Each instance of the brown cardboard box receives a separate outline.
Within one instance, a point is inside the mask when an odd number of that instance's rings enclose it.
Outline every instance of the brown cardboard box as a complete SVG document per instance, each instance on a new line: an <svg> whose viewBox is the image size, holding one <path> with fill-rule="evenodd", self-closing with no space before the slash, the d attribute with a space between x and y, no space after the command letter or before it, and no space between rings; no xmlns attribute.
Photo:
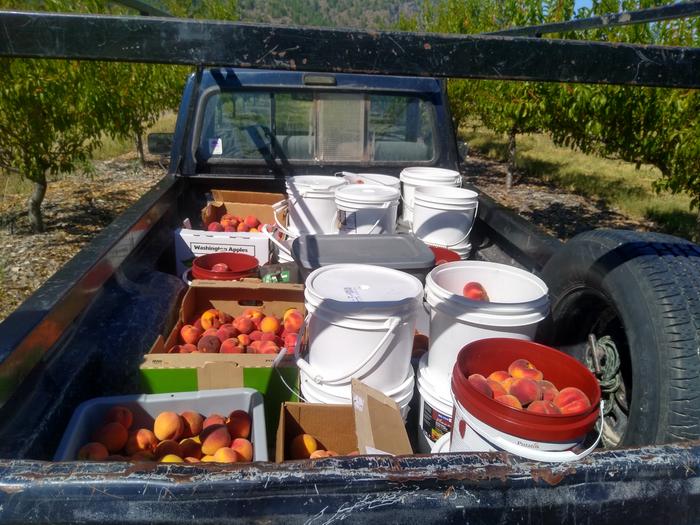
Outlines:
<svg viewBox="0 0 700 525"><path fill-rule="evenodd" d="M354 451L364 454L381 454L404 455L413 453L398 405L390 398L356 380L352 381L353 405L337 405L287 402L282 405L276 439L275 460L281 462L290 459L288 447L290 443L297 435L305 433L314 436L323 449L336 451L342 456Z"/></svg>
<svg viewBox="0 0 700 525"><path fill-rule="evenodd" d="M260 221L265 224L274 224L274 213L272 205L286 198L283 194L226 190L212 190L213 202L209 203L203 208L201 213L203 222L207 223L213 220L218 221L224 214L229 213L240 216L244 218L249 215L253 215Z"/></svg>

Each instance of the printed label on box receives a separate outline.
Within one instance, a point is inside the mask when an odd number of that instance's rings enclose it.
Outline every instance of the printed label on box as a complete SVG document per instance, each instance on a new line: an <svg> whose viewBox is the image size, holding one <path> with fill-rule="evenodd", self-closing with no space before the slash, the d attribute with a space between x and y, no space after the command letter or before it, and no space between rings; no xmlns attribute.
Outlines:
<svg viewBox="0 0 700 525"><path fill-rule="evenodd" d="M195 255L201 255L205 253L225 252L234 253L244 253L252 256L256 256L255 245L232 245L226 244L206 243L194 242L189 246Z"/></svg>

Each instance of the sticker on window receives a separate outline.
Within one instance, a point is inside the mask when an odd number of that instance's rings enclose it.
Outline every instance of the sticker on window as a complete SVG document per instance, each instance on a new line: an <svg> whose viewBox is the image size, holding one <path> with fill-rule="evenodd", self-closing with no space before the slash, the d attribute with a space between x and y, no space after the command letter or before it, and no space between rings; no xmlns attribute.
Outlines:
<svg viewBox="0 0 700 525"><path fill-rule="evenodd" d="M209 147L210 155L222 155L223 151L222 142L221 138L209 138Z"/></svg>

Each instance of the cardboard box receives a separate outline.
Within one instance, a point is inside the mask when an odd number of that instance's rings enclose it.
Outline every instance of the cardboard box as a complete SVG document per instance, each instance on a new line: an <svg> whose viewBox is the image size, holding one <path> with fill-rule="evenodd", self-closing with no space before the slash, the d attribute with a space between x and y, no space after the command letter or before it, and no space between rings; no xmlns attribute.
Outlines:
<svg viewBox="0 0 700 525"><path fill-rule="evenodd" d="M256 257L261 265L267 263L270 257L270 247L268 238L263 233L233 232L211 232L200 230L182 228L175 231L176 272L180 275L190 268L192 261L196 256L223 251L234 253L243 253ZM207 204L201 211L202 223L219 220L226 212L241 216L254 215L263 223L274 224L274 211L271 205L284 199L286 195L271 193L234 191L228 190L211 190L214 201Z"/></svg>
<svg viewBox="0 0 700 525"><path fill-rule="evenodd" d="M281 316L287 308L296 308L304 314L303 285L295 284L270 284L248 281L231 282L195 281L184 296L176 324L166 337L159 336L148 353L143 358L140 368L142 391L150 394L155 393L178 392L240 387L254 388L264 394L267 427L271 437L277 427L280 403L298 399L287 386L294 388L298 382L298 369L290 355L286 357L273 369L276 355L240 354L168 354L167 350L179 342L179 332L182 326L192 322L197 315L210 308L217 308L235 317L250 307L261 308L264 312Z"/></svg>
<svg viewBox="0 0 700 525"><path fill-rule="evenodd" d="M305 433L314 436L323 449L336 451L342 456L357 450L361 454L376 454L409 455L413 453L398 405L390 398L354 379L352 385L353 405L337 405L291 402L285 402L281 407L276 439L275 457L276 463L291 459L288 446L296 436Z"/></svg>

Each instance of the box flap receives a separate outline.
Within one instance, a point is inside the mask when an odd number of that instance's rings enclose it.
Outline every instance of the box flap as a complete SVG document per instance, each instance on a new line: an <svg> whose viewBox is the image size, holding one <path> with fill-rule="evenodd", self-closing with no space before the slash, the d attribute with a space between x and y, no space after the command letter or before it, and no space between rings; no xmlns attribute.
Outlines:
<svg viewBox="0 0 700 525"><path fill-rule="evenodd" d="M368 386L356 379L352 379L351 384L357 442L360 454L375 454L408 455L413 453L400 410L396 402L379 391Z"/></svg>
<svg viewBox="0 0 700 525"><path fill-rule="evenodd" d="M255 204L262 204L271 205L285 199L287 195L276 193L259 192L213 189L211 191L214 201L225 202Z"/></svg>
<svg viewBox="0 0 700 525"><path fill-rule="evenodd" d="M199 390L244 387L244 381L243 368L236 363L230 361L212 362L210 361L205 363L197 369L197 378Z"/></svg>

